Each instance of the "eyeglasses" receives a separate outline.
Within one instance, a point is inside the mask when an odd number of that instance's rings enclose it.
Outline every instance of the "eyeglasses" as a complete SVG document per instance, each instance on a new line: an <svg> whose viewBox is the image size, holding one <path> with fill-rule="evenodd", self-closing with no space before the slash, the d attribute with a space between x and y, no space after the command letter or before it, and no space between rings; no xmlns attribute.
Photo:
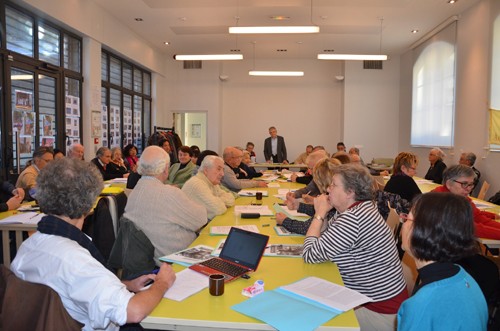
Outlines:
<svg viewBox="0 0 500 331"><path fill-rule="evenodd" d="M460 184L463 189L472 189L474 186L474 182L471 183L467 182L461 182L456 180L452 180L455 182L459 184Z"/></svg>

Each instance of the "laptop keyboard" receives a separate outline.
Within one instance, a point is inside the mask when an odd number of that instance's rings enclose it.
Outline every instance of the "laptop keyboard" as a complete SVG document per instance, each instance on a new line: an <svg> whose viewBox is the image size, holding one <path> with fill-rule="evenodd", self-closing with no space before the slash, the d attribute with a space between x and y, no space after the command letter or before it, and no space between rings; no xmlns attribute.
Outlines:
<svg viewBox="0 0 500 331"><path fill-rule="evenodd" d="M203 262L200 262L200 264L222 272L227 274L233 277L239 276L243 274L249 270L247 269L227 262L221 259L218 259L214 258Z"/></svg>

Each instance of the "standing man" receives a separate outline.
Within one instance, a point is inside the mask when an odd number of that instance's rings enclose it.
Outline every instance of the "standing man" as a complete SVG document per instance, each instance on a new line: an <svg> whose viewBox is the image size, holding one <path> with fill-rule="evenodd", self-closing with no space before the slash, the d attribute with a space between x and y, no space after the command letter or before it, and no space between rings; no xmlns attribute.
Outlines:
<svg viewBox="0 0 500 331"><path fill-rule="evenodd" d="M283 136L277 136L277 130L273 125L269 130L270 138L265 139L264 148L264 153L266 162L271 163L281 163L288 164L286 147Z"/></svg>

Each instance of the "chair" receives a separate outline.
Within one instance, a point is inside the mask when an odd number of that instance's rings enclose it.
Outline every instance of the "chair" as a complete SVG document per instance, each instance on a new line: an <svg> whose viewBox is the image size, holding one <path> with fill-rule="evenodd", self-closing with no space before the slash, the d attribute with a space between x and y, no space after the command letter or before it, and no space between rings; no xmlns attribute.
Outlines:
<svg viewBox="0 0 500 331"><path fill-rule="evenodd" d="M122 269L121 278L124 279L131 279L143 273L150 272L155 268L154 255L154 247L148 237L131 221L124 217L121 217L118 235L111 251L108 263L111 268L118 269Z"/></svg>
<svg viewBox="0 0 500 331"><path fill-rule="evenodd" d="M2 330L26 330L35 331L58 330L66 330L71 331L81 330L83 325L71 317L65 308L57 292L45 285L27 282L18 278L6 267L2 265L0 272L0 307L1 311L0 320Z"/></svg>
<svg viewBox="0 0 500 331"><path fill-rule="evenodd" d="M386 222L393 234L396 242L398 242L399 232L401 224L400 218L398 214L395 209L391 207L389 202L388 201L389 213L388 217L386 221Z"/></svg>
<svg viewBox="0 0 500 331"><path fill-rule="evenodd" d="M477 198L481 200L485 200L485 197L488 190L490 186L490 184L486 181L484 181L478 194Z"/></svg>

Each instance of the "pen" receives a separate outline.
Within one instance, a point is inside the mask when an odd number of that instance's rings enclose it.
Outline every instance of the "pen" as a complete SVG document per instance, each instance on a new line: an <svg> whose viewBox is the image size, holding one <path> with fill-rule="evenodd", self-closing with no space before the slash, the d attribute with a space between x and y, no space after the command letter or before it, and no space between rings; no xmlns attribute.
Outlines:
<svg viewBox="0 0 500 331"><path fill-rule="evenodd" d="M268 227L271 225L269 224L263 224L262 227Z"/></svg>

